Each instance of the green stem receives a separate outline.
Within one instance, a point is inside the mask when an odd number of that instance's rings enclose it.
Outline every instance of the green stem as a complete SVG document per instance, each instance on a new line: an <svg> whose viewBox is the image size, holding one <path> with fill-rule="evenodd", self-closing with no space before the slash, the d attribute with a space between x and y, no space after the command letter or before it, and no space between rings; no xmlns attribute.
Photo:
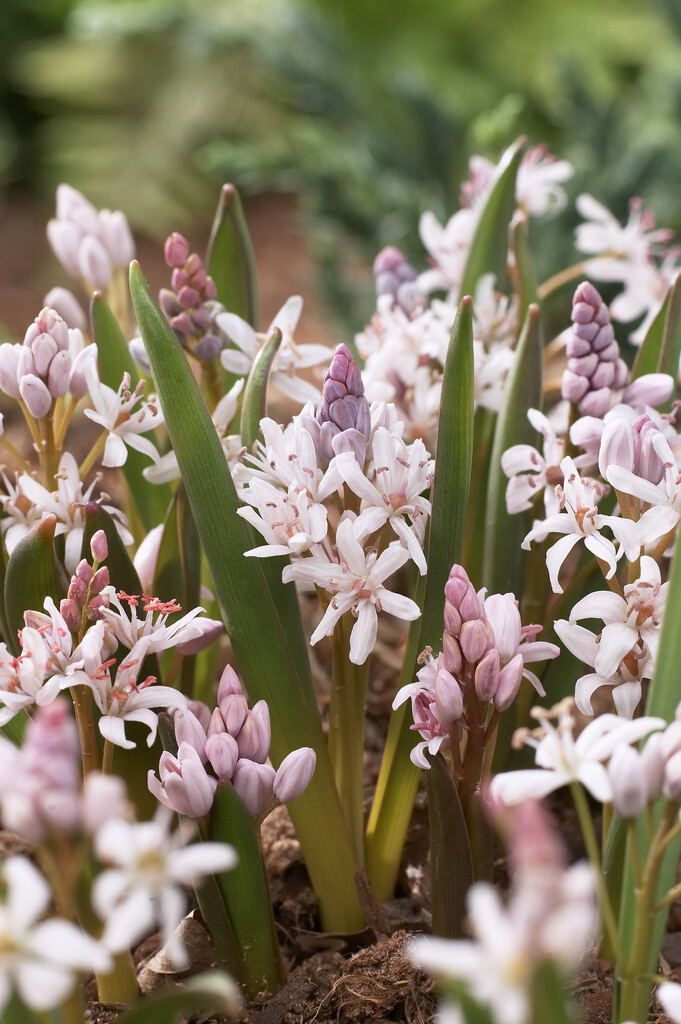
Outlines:
<svg viewBox="0 0 681 1024"><path fill-rule="evenodd" d="M7 437L3 435L0 439L0 443L9 453L13 458L17 460L23 469L30 474L33 470L33 468L13 444L9 441Z"/></svg>
<svg viewBox="0 0 681 1024"><path fill-rule="evenodd" d="M592 865L596 882L598 897L606 933L611 947L615 952L618 960L622 957L616 918L611 903L601 868L600 853L589 806L585 793L580 783L574 782L569 785L576 809L586 848L587 854Z"/></svg>
<svg viewBox="0 0 681 1024"><path fill-rule="evenodd" d="M103 431L95 442L83 461L80 467L79 474L81 480L84 480L90 470L103 451L105 446L108 435L108 431Z"/></svg>
<svg viewBox="0 0 681 1024"><path fill-rule="evenodd" d="M97 769L99 765L99 757L97 739L95 727L93 701L92 694L89 688L85 686L72 686L70 690L73 701L81 748L82 765L84 778L90 772Z"/></svg>
<svg viewBox="0 0 681 1024"><path fill-rule="evenodd" d="M132 1006L139 998L139 990L135 968L132 956L129 950L116 954L113 958L113 970L108 973L95 973L99 1001L107 1003L121 1003Z"/></svg>
<svg viewBox="0 0 681 1024"><path fill-rule="evenodd" d="M329 750L337 788L359 865L364 866L364 752L365 706L370 657L361 665L355 665L349 660L350 634L354 621L349 613L345 613L339 621L331 641L332 657L331 686L329 721Z"/></svg>
<svg viewBox="0 0 681 1024"><path fill-rule="evenodd" d="M466 714L468 722L467 740L463 766L463 774L458 786L459 794L468 832L475 879L491 881L493 869L493 837L490 823L484 809L481 790L481 786L485 756L485 736L486 732L482 708L474 693L473 679L468 687L464 688L474 695L466 702ZM452 747L456 742L456 737L452 737Z"/></svg>

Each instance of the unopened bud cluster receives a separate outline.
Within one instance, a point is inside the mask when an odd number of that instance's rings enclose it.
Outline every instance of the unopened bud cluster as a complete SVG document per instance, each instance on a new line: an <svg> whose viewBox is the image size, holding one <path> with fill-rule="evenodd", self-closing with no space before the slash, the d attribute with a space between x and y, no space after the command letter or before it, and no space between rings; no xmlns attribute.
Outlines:
<svg viewBox="0 0 681 1024"><path fill-rule="evenodd" d="M275 800L284 804L299 797L307 786L314 772L316 757L313 748L305 747L291 752L276 771L267 761L271 739L269 708L265 700L259 700L251 710L237 674L229 665L223 673L218 690L218 707L212 712L201 702L190 702L188 709L175 714L175 737L178 744L177 757L165 751L159 762L159 779L151 770L148 775L149 789L160 802L181 814L194 818L204 817L211 809L218 783L232 783L250 816L257 819Z"/></svg>
<svg viewBox="0 0 681 1024"><path fill-rule="evenodd" d="M171 288L163 288L159 294L159 301L179 341L199 359L209 362L217 358L224 345L225 340L215 325L215 316L224 310L216 298L217 291L213 280L208 274L198 253L189 253L189 244L181 234L175 232L167 238L164 249L166 264L172 269Z"/></svg>
<svg viewBox="0 0 681 1024"><path fill-rule="evenodd" d="M316 411L316 422L319 426L314 434L321 457L327 462L342 452L352 451L360 467L364 466L368 441L371 433L371 415L359 367L346 344L340 344L336 349L323 383L321 400Z"/></svg>
<svg viewBox="0 0 681 1024"><path fill-rule="evenodd" d="M576 406L582 415L601 416L610 408L613 398L612 392L625 386L628 374L626 363L620 357L619 347L615 339L608 309L596 288L588 282L583 282L576 290L573 301L571 318L573 325L566 351L568 362L562 381L562 396Z"/></svg>
<svg viewBox="0 0 681 1024"><path fill-rule="evenodd" d="M377 297L380 301L383 296L390 296L392 299L391 308L398 305L408 317L418 309L422 309L425 304L425 297L417 282L417 273L397 247L387 246L376 256L373 266Z"/></svg>
<svg viewBox="0 0 681 1024"><path fill-rule="evenodd" d="M135 253L134 243L126 217L121 211L97 210L82 194L72 187L62 184L57 188L56 218L49 221L47 227L47 237L57 258L70 276L81 280L94 289L108 289L116 269L126 270Z"/></svg>
<svg viewBox="0 0 681 1024"><path fill-rule="evenodd" d="M110 585L109 570L105 565L96 568L83 558L78 565L69 585L66 598L60 602L60 612L70 631L74 633L78 632L83 621L95 621L101 617L101 609L108 606L108 599L101 592ZM96 565L105 560L108 554L108 546L105 531L99 530L93 536L91 543L91 551Z"/></svg>
<svg viewBox="0 0 681 1024"><path fill-rule="evenodd" d="M55 310L45 307L28 328L23 344L3 343L0 347L0 389L9 396L23 401L33 417L38 420L49 413L54 399L62 397L68 392L75 398L82 398L88 391L85 373L88 362L97 356L95 349L85 348L81 331L70 328Z"/></svg>

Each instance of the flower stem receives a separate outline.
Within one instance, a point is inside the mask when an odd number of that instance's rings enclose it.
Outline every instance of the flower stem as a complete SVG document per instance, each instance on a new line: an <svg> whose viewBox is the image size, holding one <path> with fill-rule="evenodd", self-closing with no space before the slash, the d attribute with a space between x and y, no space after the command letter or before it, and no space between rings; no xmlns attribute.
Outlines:
<svg viewBox="0 0 681 1024"><path fill-rule="evenodd" d="M105 739L102 762L102 774L112 774L113 767L114 745L109 739Z"/></svg>
<svg viewBox="0 0 681 1024"><path fill-rule="evenodd" d="M68 403L64 406L63 411L59 418L55 415L55 419L53 423L54 446L56 450L61 451L66 433L74 412L79 400L70 395Z"/></svg>
<svg viewBox="0 0 681 1024"><path fill-rule="evenodd" d="M331 640L332 660L329 724L329 749L335 780L355 851L360 867L364 864L363 817L364 789L364 744L366 691L369 671L370 657L361 665L355 665L349 660L350 634L353 624L350 613L345 613L340 619Z"/></svg>
<svg viewBox="0 0 681 1024"><path fill-rule="evenodd" d="M570 786L571 792L576 809L588 856L593 868L601 911L605 929L611 947L616 953L617 959L621 959L621 950L616 920L602 872L597 840L587 799L581 784L574 782Z"/></svg>
<svg viewBox="0 0 681 1024"><path fill-rule="evenodd" d="M17 460L23 469L28 473L32 473L32 467L24 457L12 443L3 435L0 439L0 443L9 453L13 458Z"/></svg>
<svg viewBox="0 0 681 1024"><path fill-rule="evenodd" d="M80 685L71 687L70 691L73 701L81 748L82 765L84 778L90 772L97 769L99 764L99 756L95 726L92 694L87 686Z"/></svg>
<svg viewBox="0 0 681 1024"><path fill-rule="evenodd" d="M95 442L82 463L80 467L79 474L80 479L84 480L90 470L104 449L108 435L108 431L103 431Z"/></svg>
<svg viewBox="0 0 681 1024"><path fill-rule="evenodd" d="M95 973L99 1001L103 1002L122 1003L129 1005L134 1004L139 997L139 990L134 963L130 951L126 950L117 954L113 958L113 970L107 974L101 973Z"/></svg>

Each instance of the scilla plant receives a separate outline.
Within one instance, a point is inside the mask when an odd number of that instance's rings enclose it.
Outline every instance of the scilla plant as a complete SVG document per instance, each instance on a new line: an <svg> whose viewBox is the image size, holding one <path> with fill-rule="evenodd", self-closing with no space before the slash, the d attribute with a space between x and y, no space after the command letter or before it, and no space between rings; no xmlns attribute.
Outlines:
<svg viewBox="0 0 681 1024"><path fill-rule="evenodd" d="M295 342L302 300L290 297L266 330L260 329L253 255L237 191L224 186L205 259L177 232L167 239L168 288L151 295L123 214L95 210L81 194L61 185L48 234L54 252L90 301L89 318L72 292L53 290L22 343L0 347L0 387L24 415L28 444L0 440L16 468L3 476L0 710L2 777L0 820L35 846L35 863L11 856L2 867L0 999L8 1019L82 1020L79 977L94 971L101 999L132 1004L139 998L130 949L157 925L171 961L187 966L181 924L189 885L211 934L219 972L128 1010L128 1024L197 1008L234 1012L236 980L246 998L274 992L285 981L259 841L262 820L279 802L288 804L326 932L361 933L375 902L392 898L418 781L426 773L430 812L434 939L420 939L413 956L448 980L442 1019L516 1023L570 1019L564 984L598 934L597 899L616 979L613 1021L645 1021L681 843L676 676L680 632L665 610L679 604L681 564L670 560L681 515L675 395L681 338L674 249L637 202L624 227L591 196L578 197L580 262L537 285L526 224L565 204L569 166L520 141L495 166L474 157L459 209L444 227L426 212L420 227L431 265L420 274L392 247L375 259L377 311L351 347ZM364 815L364 715L382 615L409 623L381 770L367 821ZM574 796L590 863L568 867L539 799L565 785ZM329 706L325 730L312 682L309 645L328 644ZM512 881L506 906L493 888L493 824L508 841ZM550 294L554 309L565 295L560 335L545 340L543 304ZM124 512L99 490L98 465L121 472L115 490ZM630 339L632 359L616 340L611 316L620 322L643 318ZM89 452L77 458L73 424L97 427ZM286 424L271 416L275 391L298 407ZM308 642L297 591L313 594L314 622ZM584 790L605 806L600 845ZM536 768L516 767L512 746L535 747ZM623 283L609 308L592 281ZM666 984L659 995L673 1016L677 990ZM530 710L537 693L553 707ZM579 281L571 306L564 288ZM145 374L156 392L145 399Z"/></svg>

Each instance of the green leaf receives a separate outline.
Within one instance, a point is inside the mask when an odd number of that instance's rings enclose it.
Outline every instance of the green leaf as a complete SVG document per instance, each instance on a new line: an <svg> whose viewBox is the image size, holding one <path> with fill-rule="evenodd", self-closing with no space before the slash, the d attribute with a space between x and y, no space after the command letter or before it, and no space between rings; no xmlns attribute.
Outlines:
<svg viewBox="0 0 681 1024"><path fill-rule="evenodd" d="M466 914L466 895L474 879L471 851L466 824L456 784L448 767L441 754L429 757L431 766L426 775L429 817L431 869L432 905L432 930L434 935L447 938L460 938L464 935Z"/></svg>
<svg viewBox="0 0 681 1024"><path fill-rule="evenodd" d="M532 983L532 1011L531 1024L574 1024L574 1015L572 1011L572 1002L567 993L562 979L555 964L550 961L544 961L536 970Z"/></svg>
<svg viewBox="0 0 681 1024"><path fill-rule="evenodd" d="M632 369L632 381L645 374L657 372L662 350L664 328L669 308L671 292L668 293L662 305L653 321L650 325L643 341L637 352Z"/></svg>
<svg viewBox="0 0 681 1024"><path fill-rule="evenodd" d="M229 312L234 313L257 329L258 323L258 295L254 253L239 194L235 186L231 184L224 184L222 190L211 233L206 259L208 271L216 286L217 298Z"/></svg>
<svg viewBox="0 0 681 1024"><path fill-rule="evenodd" d="M399 686L410 684L415 675L417 655L428 646L439 651L443 632L444 589L451 567L460 560L469 490L473 445L474 376L472 314L472 300L467 296L461 302L453 328L446 358L442 388L432 506L426 555L429 573L419 581L418 603L423 609L422 618L412 623ZM391 899L418 783L419 772L408 759L414 744L410 706L406 704L393 711L366 837L366 867L380 899Z"/></svg>
<svg viewBox="0 0 681 1024"><path fill-rule="evenodd" d="M275 357L282 341L281 331L275 327L266 343L257 354L252 365L245 387L242 406L240 431L242 443L250 452L260 433L260 421L266 414L267 387L271 368Z"/></svg>
<svg viewBox="0 0 681 1024"><path fill-rule="evenodd" d="M8 630L7 645L16 656L20 650L17 632L24 627L24 612L28 609L43 611L45 597L51 596L58 606L61 599L66 596L67 583L63 570L59 571L54 549L55 530L57 523L56 515L48 515L22 538L13 550L7 565L4 584L4 596Z"/></svg>
<svg viewBox="0 0 681 1024"><path fill-rule="evenodd" d="M238 499L215 428L181 347L151 295L137 263L131 266L131 294L154 375L168 430L210 570L221 611L246 688L252 700L267 699L273 721L272 760L277 766L290 751L305 744L315 748L318 768L304 795L290 809L327 930L352 931L362 927L363 918L354 882L356 863L335 787L310 677L307 652L300 634L285 633L257 559L243 555L253 545L245 523L237 513Z"/></svg>
<svg viewBox="0 0 681 1024"><path fill-rule="evenodd" d="M265 990L274 995L284 980L284 971L277 943L268 884L257 835L241 800L231 782L218 785L211 813L209 829L211 841L231 844L237 852L238 862L234 868L215 876L231 922L234 936L241 955L245 990L248 997L253 998Z"/></svg>
<svg viewBox="0 0 681 1024"><path fill-rule="evenodd" d="M124 336L102 293L94 292L91 305L91 318L94 338L97 345L100 377L103 383L115 391L119 389L125 373L130 374L131 390L135 388L139 378ZM171 496L171 490L168 484L156 485L147 481L142 471L152 464L148 457L129 447L126 461L121 468L127 485L131 503L144 529L133 532L144 534L163 521Z"/></svg>
<svg viewBox="0 0 681 1024"><path fill-rule="evenodd" d="M493 594L512 592L519 598L522 592L523 562L521 544L527 532L527 517L523 515L509 515L506 506L506 492L508 480L501 466L502 454L512 446L519 444L536 445L537 433L527 418L526 411L531 408L539 409L542 398L543 347L539 306L530 304L519 340L513 364L505 384L503 404L497 418L490 462L485 518L482 583Z"/></svg>
<svg viewBox="0 0 681 1024"><path fill-rule="evenodd" d="M528 243L527 228L527 219L523 216L518 216L513 227L513 246L517 279L517 291L519 295L519 307L518 316L519 332L523 328L529 306L534 303L539 304L536 274ZM534 408L541 408L539 404Z"/></svg>
<svg viewBox="0 0 681 1024"><path fill-rule="evenodd" d="M202 1016L209 1013L222 1015L233 1018L239 1015L242 1009L240 996L234 981L224 972L215 970L195 976L183 984L181 988L174 988L170 991L164 990L157 994L147 997L137 1006L117 1018L118 1024L174 1024L182 1018Z"/></svg>
<svg viewBox="0 0 681 1024"><path fill-rule="evenodd" d="M508 254L508 239L509 227L516 203L515 198L517 172L523 154L525 139L521 138L505 151L497 167L488 197L480 214L469 252L459 292L460 299L467 295L474 296L478 282L484 274L494 273L497 290L503 290Z"/></svg>
<svg viewBox="0 0 681 1024"><path fill-rule="evenodd" d="M645 374L652 373L667 373L675 380L675 387L671 397L663 407L663 411L670 411L676 394L676 386L681 349L681 271L675 277L660 309L649 329L637 355L632 372L632 379L636 379Z"/></svg>

